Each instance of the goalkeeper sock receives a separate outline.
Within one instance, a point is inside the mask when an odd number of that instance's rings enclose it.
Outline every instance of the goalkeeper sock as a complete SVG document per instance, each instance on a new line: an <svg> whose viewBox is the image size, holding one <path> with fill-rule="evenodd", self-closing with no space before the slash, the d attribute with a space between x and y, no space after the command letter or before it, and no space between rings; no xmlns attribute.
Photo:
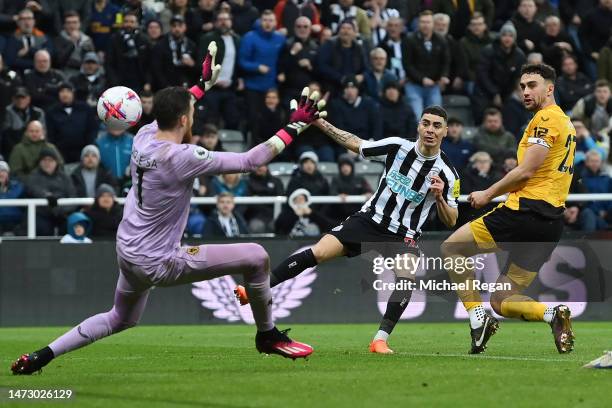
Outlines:
<svg viewBox="0 0 612 408"><path fill-rule="evenodd" d="M479 328L484 324L486 312L481 303L467 310L470 320L470 327L473 329Z"/></svg>
<svg viewBox="0 0 612 408"><path fill-rule="evenodd" d="M317 265L316 259L311 249L310 248L295 254L282 261L271 273L270 278L270 286L273 287L281 283L298 275L306 269Z"/></svg>

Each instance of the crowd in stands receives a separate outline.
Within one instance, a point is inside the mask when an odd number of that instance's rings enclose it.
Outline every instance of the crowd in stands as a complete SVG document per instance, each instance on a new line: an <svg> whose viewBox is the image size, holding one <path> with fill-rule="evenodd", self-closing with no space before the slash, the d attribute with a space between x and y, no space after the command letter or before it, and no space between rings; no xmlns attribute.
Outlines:
<svg viewBox="0 0 612 408"><path fill-rule="evenodd" d="M417 122L424 107L436 103L449 109L449 131L442 147L462 176L461 193L487 188L516 166L516 146L531 115L523 108L518 80L521 66L527 62L544 62L557 69L556 101L572 119L578 136L572 192L612 193L609 132L612 127L612 0L85 0L0 0L0 198L48 198L50 206L37 209L38 235L66 235L77 241L74 230L93 237L112 237L122 216L114 197L125 196L130 187L129 164L133 137L140 127L152 120L153 94L166 86L187 86L197 82L201 61L211 40L218 44L217 61L223 65L218 83L197 106L192 142L211 150L222 151L221 128L240 132L245 149L266 139L286 123L289 102L307 85L329 98L329 122L366 140L395 136L415 140ZM358 208L353 205L310 205L310 196L369 194L377 187L355 172L356 157L312 127L276 160L297 164L290 181L284 184L264 166L253 173L198 178L194 184L194 196L217 196L216 208L191 206L187 234L215 237L267 232L295 236L320 234ZM139 123L125 132L106 130L94 113L98 97L108 86L126 85L140 94L144 111ZM589 232L612 227L612 202L587 202L568 204L565 217L568 228ZM233 197L287 195L289 200L276 220L270 206L234 206ZM25 221L21 208L0 206L0 233L23 233ZM85 208L57 206L57 199L65 197L93 197L95 205ZM338 175L329 181L316 167L322 162L337 162ZM459 211L464 222L482 213L465 206ZM81 216L69 218L76 210Z"/></svg>

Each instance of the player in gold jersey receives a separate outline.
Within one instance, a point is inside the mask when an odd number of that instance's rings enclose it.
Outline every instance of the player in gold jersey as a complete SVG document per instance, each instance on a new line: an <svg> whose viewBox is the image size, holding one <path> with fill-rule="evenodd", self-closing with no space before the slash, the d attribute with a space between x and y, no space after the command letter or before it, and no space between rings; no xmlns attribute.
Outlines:
<svg viewBox="0 0 612 408"><path fill-rule="evenodd" d="M544 321L550 324L559 353L567 353L573 349L574 335L571 326L570 309L564 305L550 307L522 294L536 276L538 270L549 258L561 236L563 225L562 217L573 174L573 166L576 143L576 132L570 120L554 101L555 70L546 64L530 64L522 67L520 82L526 109L534 113L520 141L517 154L518 166L499 181L486 190L472 192L467 199L474 208L482 208L496 197L509 193L507 200L485 215L461 227L446 240L442 247L444 256L463 261L465 257L501 249L509 251L509 259L497 282L509 284L511 289L492 293L490 303L495 312L505 317L534 321ZM461 274L449 269L449 274L456 283L466 283L466 290L459 290L458 294L469 314L472 342L470 353L474 354L484 352L488 339L498 330L498 321L483 308L479 292L474 290L474 270ZM454 261L452 265L465 265Z"/></svg>

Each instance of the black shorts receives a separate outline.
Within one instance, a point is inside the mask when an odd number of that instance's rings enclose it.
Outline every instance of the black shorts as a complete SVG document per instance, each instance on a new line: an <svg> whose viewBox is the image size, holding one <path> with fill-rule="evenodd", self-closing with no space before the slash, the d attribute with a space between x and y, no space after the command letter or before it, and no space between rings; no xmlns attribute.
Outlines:
<svg viewBox="0 0 612 408"><path fill-rule="evenodd" d="M358 212L349 217L339 225L327 233L332 235L338 239L343 245L347 253L346 257L354 257L373 249L378 252L384 257L394 257L398 254L411 253L419 257L420 252L416 241L412 239L404 237L387 230L376 223L366 213Z"/></svg>
<svg viewBox="0 0 612 408"><path fill-rule="evenodd" d="M480 248L499 248L510 252L510 261L524 269L535 272L549 259L561 237L563 229L563 220L548 218L532 211L526 211L512 210L504 205L500 205L490 212L471 222L470 226L475 240Z"/></svg>

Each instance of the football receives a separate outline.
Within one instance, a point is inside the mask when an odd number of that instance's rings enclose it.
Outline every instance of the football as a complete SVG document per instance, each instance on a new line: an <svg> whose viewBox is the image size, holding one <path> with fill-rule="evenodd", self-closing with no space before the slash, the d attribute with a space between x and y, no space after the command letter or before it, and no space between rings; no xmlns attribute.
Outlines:
<svg viewBox="0 0 612 408"><path fill-rule="evenodd" d="M109 130L125 130L134 125L139 121L142 113L142 108L141 101L137 93L128 87L121 86L117 86L108 89L102 94L97 103L97 112L101 121L104 122Z"/></svg>

